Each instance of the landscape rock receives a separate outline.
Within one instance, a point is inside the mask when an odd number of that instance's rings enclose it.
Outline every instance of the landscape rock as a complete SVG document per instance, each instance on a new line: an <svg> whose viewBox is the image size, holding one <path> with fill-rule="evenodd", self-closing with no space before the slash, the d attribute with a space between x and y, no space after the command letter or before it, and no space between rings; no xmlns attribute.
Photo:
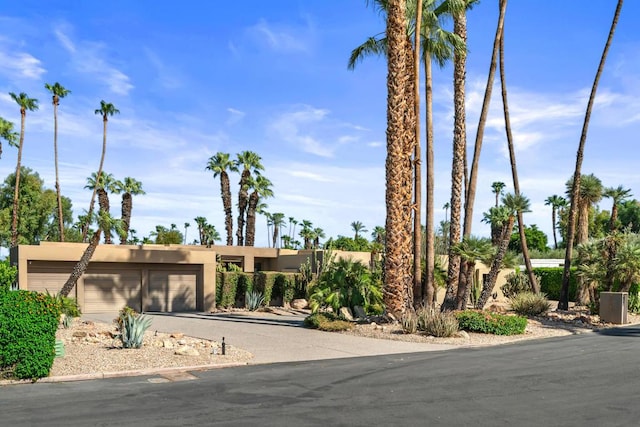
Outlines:
<svg viewBox="0 0 640 427"><path fill-rule="evenodd" d="M469 334L465 331L464 330L460 330L456 335L457 337L462 338L466 340L469 340L470 338Z"/></svg>
<svg viewBox="0 0 640 427"><path fill-rule="evenodd" d="M88 332L86 331L75 331L72 336L76 338L84 338L88 336Z"/></svg>
<svg viewBox="0 0 640 427"><path fill-rule="evenodd" d="M179 332L173 332L175 333L171 333L170 336L171 338L180 339L184 337L184 334Z"/></svg>
<svg viewBox="0 0 640 427"><path fill-rule="evenodd" d="M174 348L174 345L172 341L170 340L164 340L163 343L163 347L168 348Z"/></svg>
<svg viewBox="0 0 640 427"><path fill-rule="evenodd" d="M341 309L340 307L339 315L345 319L345 320L352 321L354 320L351 310L347 307L342 307Z"/></svg>
<svg viewBox="0 0 640 427"><path fill-rule="evenodd" d="M174 354L178 355L189 356L199 356L199 352L194 348L189 346L181 346L176 349Z"/></svg>
<svg viewBox="0 0 640 427"><path fill-rule="evenodd" d="M291 308L299 310L302 309L306 309L308 306L308 301L305 299L295 299L290 302Z"/></svg>

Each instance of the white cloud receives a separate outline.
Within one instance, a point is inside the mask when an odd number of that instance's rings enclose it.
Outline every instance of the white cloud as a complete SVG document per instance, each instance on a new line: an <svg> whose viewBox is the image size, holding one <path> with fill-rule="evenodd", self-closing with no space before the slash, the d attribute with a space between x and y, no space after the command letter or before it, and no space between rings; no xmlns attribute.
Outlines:
<svg viewBox="0 0 640 427"><path fill-rule="evenodd" d="M103 43L86 41L73 42L72 37L68 34L70 31L66 25L59 25L54 28L54 33L58 41L67 51L71 56L71 61L76 70L84 74L88 74L97 79L107 86L114 93L120 95L127 95L134 87L127 75L111 64L107 57L106 47Z"/></svg>
<svg viewBox="0 0 640 427"><path fill-rule="evenodd" d="M36 80L40 78L46 71L40 60L29 54L24 52L9 52L5 46L0 46L0 73L11 79L31 79Z"/></svg>
<svg viewBox="0 0 640 427"><path fill-rule="evenodd" d="M245 117L246 113L242 111L230 107L226 109L229 114L229 117L226 122L226 124L230 126L235 124L241 121Z"/></svg>
<svg viewBox="0 0 640 427"><path fill-rule="evenodd" d="M308 28L300 28L294 29L267 22L265 19L260 19L258 23L248 28L247 32L254 41L260 45L266 45L269 49L277 52L286 53L304 52L308 51L309 47L306 41Z"/></svg>

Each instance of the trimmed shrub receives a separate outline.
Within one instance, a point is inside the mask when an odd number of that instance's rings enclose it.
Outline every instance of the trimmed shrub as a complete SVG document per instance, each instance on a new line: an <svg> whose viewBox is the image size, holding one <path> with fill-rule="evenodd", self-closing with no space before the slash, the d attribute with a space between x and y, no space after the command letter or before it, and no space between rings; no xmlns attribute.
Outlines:
<svg viewBox="0 0 640 427"><path fill-rule="evenodd" d="M217 306L226 308L236 306L234 305L244 306L244 302L240 301L238 297L243 298L247 290L253 290L253 279L251 274L233 271L227 271L223 272L219 272L217 277L219 279L216 286L217 291L216 296L216 302Z"/></svg>
<svg viewBox="0 0 640 427"><path fill-rule="evenodd" d="M352 323L341 319L332 313L315 313L308 316L304 319L304 325L310 328L331 332L337 332L351 329L354 325Z"/></svg>
<svg viewBox="0 0 640 427"><path fill-rule="evenodd" d="M454 314L450 312L441 312L440 310L424 309L417 312L418 320L418 329L425 332L427 334L436 337L450 337L455 335L459 329L459 324L458 320Z"/></svg>
<svg viewBox="0 0 640 427"><path fill-rule="evenodd" d="M0 261L0 293L10 290L12 283L16 280L17 276L17 270L15 267L11 267L8 259L4 259L6 260Z"/></svg>
<svg viewBox="0 0 640 427"><path fill-rule="evenodd" d="M517 314L525 316L537 316L547 312L552 307L545 294L535 294L531 292L522 292L509 299L511 307Z"/></svg>
<svg viewBox="0 0 640 427"><path fill-rule="evenodd" d="M262 293L264 296L266 306L270 306L273 299L274 287L276 276L280 273L272 272L258 272L255 276L255 289Z"/></svg>
<svg viewBox="0 0 640 427"><path fill-rule="evenodd" d="M295 273L279 273L275 276L274 289L274 293L273 297L278 298L282 298L282 303L290 303L296 295L297 283L299 274Z"/></svg>
<svg viewBox="0 0 640 427"><path fill-rule="evenodd" d="M503 315L498 313L483 311L468 310L456 313L456 317L459 323L459 327L470 332L477 332L498 335L509 335L524 334L527 324L527 319L520 316Z"/></svg>
<svg viewBox="0 0 640 427"><path fill-rule="evenodd" d="M563 267L537 267L539 268L532 268L535 275L540 278L540 288L541 292L546 294L549 299L554 300L559 300L562 284ZM570 270L569 287L569 301L575 301L577 292L576 273L576 269L572 267Z"/></svg>
<svg viewBox="0 0 640 427"><path fill-rule="evenodd" d="M45 294L22 290L8 292L0 292L0 376L24 379L35 379L47 376L52 366L55 355L55 334L58 327L61 309L56 300Z"/></svg>

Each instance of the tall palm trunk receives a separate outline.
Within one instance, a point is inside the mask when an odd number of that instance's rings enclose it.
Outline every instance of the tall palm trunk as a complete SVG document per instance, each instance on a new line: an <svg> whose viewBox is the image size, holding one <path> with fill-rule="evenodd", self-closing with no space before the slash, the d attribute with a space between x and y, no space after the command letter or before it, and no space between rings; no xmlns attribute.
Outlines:
<svg viewBox="0 0 640 427"><path fill-rule="evenodd" d="M435 230L434 207L434 185L435 181L434 164L434 149L433 106L433 92L432 63L430 53L424 56L425 81L426 135L426 219L425 254L426 262L424 286L423 292L425 305L432 308L435 292Z"/></svg>
<svg viewBox="0 0 640 427"><path fill-rule="evenodd" d="M515 195L520 197L520 190L515 153L511 128L508 104L505 72L504 63L504 33L500 38L500 71L501 89L503 104L503 109L508 147ZM523 212L519 209L517 212L517 220L521 244L521 248L531 288L533 293L539 293L540 290L532 267L527 244L525 230L525 225L523 219ZM506 7L507 0L500 0L501 8Z"/></svg>
<svg viewBox="0 0 640 427"><path fill-rule="evenodd" d="M476 309L483 309L492 293L497 280L497 278L502 267L503 260L508 248L508 246L513 229L515 218L513 215L509 215L508 221L504 225L502 229L500 245L498 247L497 253L491 265L487 278L483 284L482 291L480 297L476 303Z"/></svg>
<svg viewBox="0 0 640 427"><path fill-rule="evenodd" d="M55 174L55 184L57 200L58 210L58 218L60 237L60 241L64 243L64 221L62 207L61 193L59 177L58 160L57 138L58 132L58 124L57 109L59 102L59 98L56 94L53 98L54 116L54 152Z"/></svg>
<svg viewBox="0 0 640 427"><path fill-rule="evenodd" d="M388 56L388 66L387 85L388 92L387 107L387 155L385 167L386 171L386 246L385 269L384 300L388 312L396 316L401 316L410 307L409 294L412 290L411 275L411 237L410 216L411 192L405 189L411 188L411 180L407 181L407 176L411 174L410 160L411 152L407 150L407 131L405 117L414 108L406 104L408 84L411 79L407 69L406 24L406 0L390 0L388 4L387 24Z"/></svg>
<svg viewBox="0 0 640 427"><path fill-rule="evenodd" d="M458 287L460 268L460 256L454 253L452 249L461 239L461 207L462 189L464 178L464 161L466 149L466 121L465 98L466 52L455 52L454 59L454 124L451 197L451 215L449 235L449 259L447 279L447 287L444 301L442 306L442 310L450 310L456 308L456 292ZM467 37L466 24L466 10L454 14L454 32L466 44Z"/></svg>
<svg viewBox="0 0 640 427"><path fill-rule="evenodd" d="M254 246L255 238L256 212L257 207L259 200L259 195L257 191L253 191L249 196L249 200L247 212L246 237L246 246Z"/></svg>
<svg viewBox="0 0 640 427"><path fill-rule="evenodd" d="M75 265L69 278L58 294L67 297L77 283L77 281L84 273L87 269L90 261L99 243L101 232L99 227L93 234L89 243L78 263Z"/></svg>
<svg viewBox="0 0 640 427"><path fill-rule="evenodd" d="M414 146L414 200L413 241L413 292L414 304L424 304L424 295L422 291L422 252L421 199L421 156L420 133L420 122L419 118L420 106L419 72L420 68L420 46L421 32L422 10L422 0L417 0L416 7L415 39L413 57L413 80L414 94L413 98L414 104L415 137Z"/></svg>
<svg viewBox="0 0 640 427"><path fill-rule="evenodd" d="M107 129L108 119L106 113L103 116L103 140L101 157L98 170L96 176L96 185L94 187L89 207L88 216L90 218L92 217L97 189L97 183L100 182L105 157L106 153ZM90 221L84 226L82 238L85 242L88 231L90 225Z"/></svg>
<svg viewBox="0 0 640 427"><path fill-rule="evenodd" d="M556 227L557 221L557 214L556 207L552 205L552 228L554 243L554 249L558 249L557 238L557 225Z"/></svg>
<svg viewBox="0 0 640 427"><path fill-rule="evenodd" d="M227 237L226 240L226 246L233 246L233 228L232 205L232 199L230 187L230 183L228 174L224 171L220 172L221 186L221 190L222 196L223 206L225 213L225 228Z"/></svg>
<svg viewBox="0 0 640 427"><path fill-rule="evenodd" d="M623 0L618 0L614 15L608 36L600 61L592 87L586 111L579 144L576 156L576 164L574 173L571 202L569 214L565 258L562 285L558 309L563 310L568 310L568 298L570 271L574 237L577 203L579 192L581 169L589 122L594 101L600 77L602 73L608 52L612 41L623 4Z"/></svg>
<svg viewBox="0 0 640 427"><path fill-rule="evenodd" d="M128 237L130 226L131 215L132 209L132 197L131 193L125 192L122 197L121 205L122 227L122 234L120 237L120 244L126 244ZM186 228L185 230L185 237L186 235Z"/></svg>
<svg viewBox="0 0 640 427"><path fill-rule="evenodd" d="M109 199L107 191L103 188L98 188L97 191L99 203L101 210L104 210L108 215L110 212L110 206ZM105 244L112 244L112 234L110 229L106 229L102 231L104 232L104 236Z"/></svg>
<svg viewBox="0 0 640 427"><path fill-rule="evenodd" d="M13 204L12 223L11 246L14 247L18 244L18 219L19 197L19 189L21 166L21 161L24 138L26 113L26 109L22 108L21 111L21 129L18 148L16 169L15 176L15 184Z"/></svg>
<svg viewBox="0 0 640 427"><path fill-rule="evenodd" d="M250 174L249 170L246 169L242 171L241 178L239 183L238 204L238 219L236 237L238 246L244 246L244 241L245 214L248 202L248 193L247 189L248 185L248 181Z"/></svg>

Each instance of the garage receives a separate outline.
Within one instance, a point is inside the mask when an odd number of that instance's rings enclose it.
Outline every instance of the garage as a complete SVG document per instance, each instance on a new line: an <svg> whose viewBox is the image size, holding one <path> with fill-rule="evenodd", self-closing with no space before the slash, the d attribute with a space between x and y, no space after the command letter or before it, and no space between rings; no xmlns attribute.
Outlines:
<svg viewBox="0 0 640 427"><path fill-rule="evenodd" d="M109 270L95 271L94 270L87 272L84 276L84 310L86 313L117 312L125 306L129 306L135 310L140 312L141 304L141 274L140 270L136 270L116 272Z"/></svg>
<svg viewBox="0 0 640 427"><path fill-rule="evenodd" d="M61 289L68 279L73 267L72 263L60 263L32 262L28 269L28 289L31 290L44 293L48 291L51 294L57 294ZM76 297L76 287L74 286L69 295L71 297Z"/></svg>
<svg viewBox="0 0 640 427"><path fill-rule="evenodd" d="M149 272L149 284L148 295L146 299L145 311L174 312L196 311L196 297L197 275L197 271L155 271L153 270Z"/></svg>

